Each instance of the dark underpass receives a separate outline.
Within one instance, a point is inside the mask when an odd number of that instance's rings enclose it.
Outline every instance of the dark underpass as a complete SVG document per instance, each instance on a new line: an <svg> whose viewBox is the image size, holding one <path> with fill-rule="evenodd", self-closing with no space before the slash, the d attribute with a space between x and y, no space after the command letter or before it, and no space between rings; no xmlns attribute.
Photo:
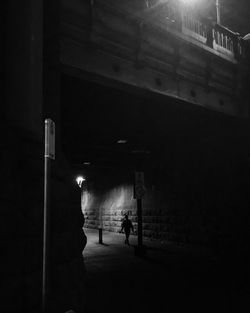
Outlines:
<svg viewBox="0 0 250 313"><path fill-rule="evenodd" d="M248 165L247 161L245 123L242 121L175 100L155 95L149 92L94 82L87 82L83 79L66 76L62 76L62 147L72 167L72 181L79 173L85 177L81 203L85 216L85 225L88 238L88 244L84 251L87 275L88 312L182 312L187 310L194 312L245 312L243 308L248 305L248 248L247 189ZM128 213L136 228L137 221L135 201L133 197L133 179L134 171L139 169L145 173L146 196L143 200L143 230L144 240L149 247L146 260L134 256L135 236L130 247L124 246L124 237L118 233L124 213ZM97 229L101 226L104 230L104 245L99 245Z"/></svg>
<svg viewBox="0 0 250 313"><path fill-rule="evenodd" d="M249 103L249 33L246 0L222 1L223 23L233 14L229 28L214 22L207 13L202 19L197 10L185 9L175 1L122 1L108 0L18 1L1 1L0 71L1 163L0 177L1 237L1 312L55 313L146 312L249 312L250 221L249 214ZM147 253L144 258L135 256L138 234L138 213L135 195L135 176L141 178L141 188L144 192L142 202L142 234ZM124 244L124 234L119 233L125 213L130 217L135 229L130 246ZM103 229L103 244L98 243L98 228ZM84 178L81 190L76 183L78 175ZM44 129L45 119L51 119L51 127ZM88 235L87 247L82 227Z"/></svg>

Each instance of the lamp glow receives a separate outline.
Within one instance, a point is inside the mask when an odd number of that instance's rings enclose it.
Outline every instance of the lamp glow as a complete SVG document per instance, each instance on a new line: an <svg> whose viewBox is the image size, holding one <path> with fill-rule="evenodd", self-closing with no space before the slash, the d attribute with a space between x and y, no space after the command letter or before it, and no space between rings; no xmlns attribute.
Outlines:
<svg viewBox="0 0 250 313"><path fill-rule="evenodd" d="M196 0L180 0L181 2L182 3L186 5L193 4L198 1Z"/></svg>
<svg viewBox="0 0 250 313"><path fill-rule="evenodd" d="M85 178L81 176L78 176L76 179L76 181L80 188L81 188L81 186L83 182L84 180L85 182Z"/></svg>
<svg viewBox="0 0 250 313"><path fill-rule="evenodd" d="M126 144L127 142L127 140L125 139L120 139L116 142L119 144Z"/></svg>

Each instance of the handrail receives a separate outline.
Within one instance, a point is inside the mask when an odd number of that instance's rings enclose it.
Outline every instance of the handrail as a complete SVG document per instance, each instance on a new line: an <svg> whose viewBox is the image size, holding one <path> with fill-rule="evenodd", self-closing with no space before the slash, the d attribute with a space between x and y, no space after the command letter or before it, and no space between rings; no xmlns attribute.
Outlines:
<svg viewBox="0 0 250 313"><path fill-rule="evenodd" d="M243 54L243 48L241 42L241 38L239 34L233 32L227 28L212 22L213 21L202 19L201 17L197 17L191 12L185 9L178 5L178 1L172 1L170 0L166 2L162 1L152 0L145 1L146 5L145 9L149 11L154 9L154 11L159 10L157 17L159 19L164 23L171 23L172 27L189 37L191 37L218 52L236 60L238 60Z"/></svg>

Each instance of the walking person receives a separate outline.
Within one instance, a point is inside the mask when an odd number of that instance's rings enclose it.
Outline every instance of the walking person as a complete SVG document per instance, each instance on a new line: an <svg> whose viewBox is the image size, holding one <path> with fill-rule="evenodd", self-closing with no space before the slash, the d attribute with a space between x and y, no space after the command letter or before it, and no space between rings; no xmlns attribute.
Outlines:
<svg viewBox="0 0 250 313"><path fill-rule="evenodd" d="M130 245L129 244L129 238L131 230L134 232L133 224L132 224L131 220L128 219L128 216L129 215L125 214L125 218L122 223L122 227L120 232L122 232L124 228L125 236L126 236L125 243L126 244Z"/></svg>

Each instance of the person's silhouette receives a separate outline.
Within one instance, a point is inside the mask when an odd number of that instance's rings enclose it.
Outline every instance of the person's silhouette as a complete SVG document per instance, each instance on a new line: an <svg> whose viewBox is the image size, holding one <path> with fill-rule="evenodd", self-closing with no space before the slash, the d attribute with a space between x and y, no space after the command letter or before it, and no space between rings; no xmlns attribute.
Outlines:
<svg viewBox="0 0 250 313"><path fill-rule="evenodd" d="M125 214L125 218L122 223L121 227L122 227L120 232L122 232L124 228L125 235L126 237L125 241L126 242L124 243L129 245L129 241L130 231L132 230L134 232L133 224L132 224L131 220L128 219L128 216L129 215Z"/></svg>

